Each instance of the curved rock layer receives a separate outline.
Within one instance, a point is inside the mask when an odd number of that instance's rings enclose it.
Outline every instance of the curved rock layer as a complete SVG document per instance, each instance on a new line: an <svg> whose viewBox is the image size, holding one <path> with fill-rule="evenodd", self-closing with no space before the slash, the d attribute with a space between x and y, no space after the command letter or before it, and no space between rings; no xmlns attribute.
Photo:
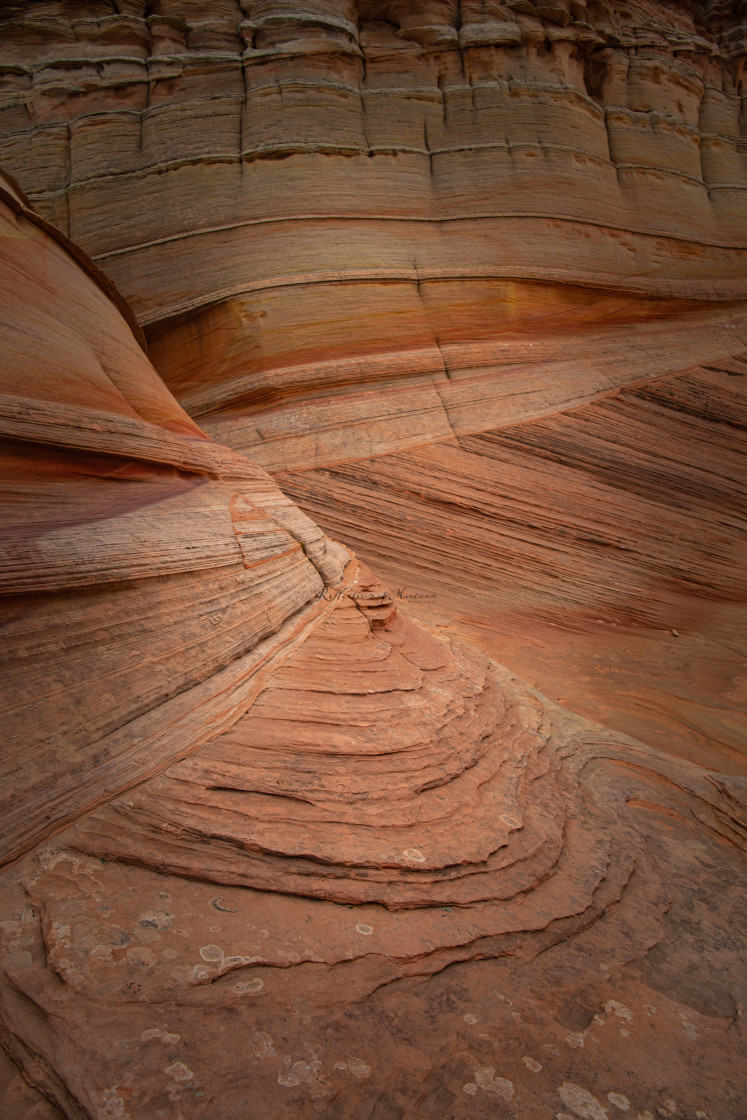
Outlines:
<svg viewBox="0 0 747 1120"><path fill-rule="evenodd" d="M296 474L278 473L278 482L331 533L346 541L383 573L409 605L451 633L461 634L576 711L693 761L733 772L744 772L745 718L745 511L741 483L747 475L745 417L746 356L639 387L567 413L391 455Z"/></svg>
<svg viewBox="0 0 747 1120"><path fill-rule="evenodd" d="M91 814L4 874L2 1013L5 1045L35 1093L9 1082L8 1117L220 1117L451 1118L660 1117L737 1119L742 1115L743 973L735 914L743 904L744 783L698 769L572 716L502 671L415 627L364 569L348 593L331 596L331 614L275 674L253 708L228 731L180 762Z"/></svg>
<svg viewBox="0 0 747 1120"><path fill-rule="evenodd" d="M382 573L414 594L436 595L444 620L542 688L591 716L696 761L735 768L742 735L744 578L735 568L743 532L729 495L744 468L735 439L746 346L744 31L739 5L722 2L653 4L331 0L226 0L206 7L183 0L77 6L17 1L3 8L0 152L46 216L68 231L120 285L144 326L153 363L184 408L211 435L273 472L304 507ZM573 434L558 452L555 426ZM600 500L605 525L589 525Z"/></svg>
<svg viewBox="0 0 747 1120"><path fill-rule="evenodd" d="M7 1120L305 1120L743 1120L745 782L737 777L741 580L735 487L744 449L738 424L745 343L742 31L736 4L345 0L5 2L0 14L0 152L44 216L9 182L3 187L0 316L9 341L2 406L7 676L5 856L0 936L0 1109ZM459 631L550 685L578 709L648 739L643 744L561 707L452 636ZM393 593L286 499L262 467L397 582ZM132 301L163 384L142 351L139 329L100 265ZM406 616L408 598L432 630Z"/></svg>
<svg viewBox="0 0 747 1120"><path fill-rule="evenodd" d="M10 182L2 195L4 328L8 341L3 498L7 539L4 606L8 661L6 857L32 849L2 872L0 939L0 1101L7 1120L128 1120L327 1116L338 1120L429 1118L671 1117L740 1120L743 1100L743 941L733 918L743 905L744 782L687 764L569 714L493 663L415 625L371 573L323 536L256 466L207 439L166 392L92 266L33 214Z"/></svg>
<svg viewBox="0 0 747 1120"><path fill-rule="evenodd" d="M3 859L11 857L65 820L181 755L239 716L259 689L257 671L270 664L324 611L323 588L340 583L348 556L299 511L258 467L206 438L164 387L91 265L86 272L64 242L29 210L13 185L5 182L0 198L0 318L5 346L0 404L3 545L0 573L3 637Z"/></svg>
<svg viewBox="0 0 747 1120"><path fill-rule="evenodd" d="M148 331L156 367L182 403L214 435L272 469L320 466L530 419L604 395L622 385L729 356L745 347L745 195L742 24L728 5L572 3L322 0L296 5L280 0L223 0L209 8L185 0L133 3L125 5L12 4L4 23L1 157L27 188L40 211L70 233L118 283Z"/></svg>

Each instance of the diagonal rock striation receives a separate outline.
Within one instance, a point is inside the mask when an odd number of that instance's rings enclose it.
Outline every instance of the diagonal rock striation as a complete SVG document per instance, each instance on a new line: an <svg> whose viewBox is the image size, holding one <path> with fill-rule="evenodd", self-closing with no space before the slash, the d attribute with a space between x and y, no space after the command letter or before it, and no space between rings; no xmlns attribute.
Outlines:
<svg viewBox="0 0 747 1120"><path fill-rule="evenodd" d="M249 0L69 3L0 3L0 158L19 181L0 176L0 250L3 710L0 906L0 1111L5 1120L312 1120L743 1120L745 1103L743 637L745 287L743 21L736 3L505 0Z"/></svg>
<svg viewBox="0 0 747 1120"><path fill-rule="evenodd" d="M183 412L161 382L111 299L23 206L0 203L4 245L0 283L5 349L2 484L4 539L0 579L3 596L5 746L4 750L3 856L11 858L67 819L179 756L240 715L256 689L257 673L288 649L324 609L323 589L342 582L349 554L326 538L258 468L209 440Z"/></svg>

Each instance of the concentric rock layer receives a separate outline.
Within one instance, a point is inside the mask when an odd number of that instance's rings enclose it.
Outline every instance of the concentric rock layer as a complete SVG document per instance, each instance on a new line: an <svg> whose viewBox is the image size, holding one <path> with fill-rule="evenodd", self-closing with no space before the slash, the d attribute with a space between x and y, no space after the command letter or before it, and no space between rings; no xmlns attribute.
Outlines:
<svg viewBox="0 0 747 1120"><path fill-rule="evenodd" d="M4 708L2 855L8 858L69 818L174 759L239 716L258 689L257 672L288 648L324 610L323 588L341 583L347 553L329 541L253 463L207 439L164 387L109 295L70 253L63 238L53 237L8 183L0 198L0 313L5 344L0 423L5 437L2 459L3 550L0 577L2 596Z"/></svg>
<svg viewBox="0 0 747 1120"><path fill-rule="evenodd" d="M439 597L447 620L544 689L624 731L708 764L733 766L741 729L744 577L713 575L716 564L733 571L744 525L715 514L719 497L745 470L735 431L743 416L739 388L746 348L744 22L737 5L680 3L374 2L359 0L225 0L206 9L187 0L77 6L18 2L3 17L0 153L41 211L82 245L131 300L160 375L201 428L276 474L311 515L409 593ZM470 487L476 522L464 528L482 575L465 575L460 533L442 547L453 496ZM600 494L596 454L615 463L610 496L621 500L619 533L587 524ZM498 508L493 496L516 471L533 491L515 526L513 508ZM545 432L581 407L590 425L561 453ZM619 423L636 495L620 486L620 455L601 448ZM572 690L557 670L569 657L587 687ZM659 556L661 523L680 559ZM412 499L409 474L414 452L423 486ZM496 452L507 428L511 462ZM637 620L620 643L620 618ZM530 603L548 581L550 602ZM651 383L675 376L671 391Z"/></svg>
<svg viewBox="0 0 747 1120"><path fill-rule="evenodd" d="M231 730L38 849L7 875L3 1007L7 1049L56 1116L203 1117L207 1108L229 1118L257 1110L266 1116L540 1117L612 1114L740 1117L742 1055L740 940L732 920L743 905L744 790L738 781L699 770L569 715L493 665L480 663L410 625L387 600L365 575L275 676L256 704ZM389 716L374 741L370 732L384 705Z"/></svg>
<svg viewBox="0 0 747 1120"><path fill-rule="evenodd" d="M0 3L0 157L20 182L0 182L0 292L4 667L2 875L0 882L0 1110L6 1120L592 1120L744 1120L745 847L743 522L745 321L744 27L737 4L514 0L267 0L74 2ZM325 535L292 498L389 581Z"/></svg>

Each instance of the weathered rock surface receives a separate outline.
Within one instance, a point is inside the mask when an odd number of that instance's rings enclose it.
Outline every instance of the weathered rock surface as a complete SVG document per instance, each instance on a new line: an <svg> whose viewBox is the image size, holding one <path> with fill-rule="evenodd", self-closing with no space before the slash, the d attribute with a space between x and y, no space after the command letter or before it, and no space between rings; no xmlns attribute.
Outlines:
<svg viewBox="0 0 747 1120"><path fill-rule="evenodd" d="M4 130L0 156L30 192L37 208L68 231L116 280L147 327L157 368L184 406L214 434L270 469L322 466L545 415L604 395L623 385L731 355L746 345L744 261L747 179L740 71L744 44L737 19L714 9L711 22L691 5L633 5L623 11L603 4L356 3L351 0L225 2L210 8L173 0L152 11L137 3L115 14L106 3L84 13L56 3L23 7L6 24Z"/></svg>
<svg viewBox="0 0 747 1120"><path fill-rule="evenodd" d="M335 1120L744 1120L745 878L743 512L736 496L744 470L745 279L744 30L737 4L319 0L7 2L0 5L0 155L37 207L10 181L0 183L0 321L6 346L0 400L5 678L3 869L0 886L0 1113L9 1120L274 1120L320 1116ZM295 506L292 498L392 582L393 593Z"/></svg>
<svg viewBox="0 0 747 1120"><path fill-rule="evenodd" d="M277 488L262 470L206 437L166 390L111 298L68 252L63 238L54 238L8 183L0 195L0 315L4 347L0 407L3 546L1 563L4 701L2 856L13 856L63 821L176 758L237 717L260 688L258 670L273 663L324 609L323 588L341 583L347 553L327 539Z"/></svg>
<svg viewBox="0 0 747 1120"><path fill-rule="evenodd" d="M7 1049L33 1086L65 1117L345 1117L523 1117L703 1116L736 1120L742 1115L743 973L734 916L743 905L743 783L683 763L572 716L491 664L482 664L410 624L364 571L348 596L333 596L331 615L288 660L245 716L205 747L92 814L6 872L2 1009Z"/></svg>
<svg viewBox="0 0 747 1120"><path fill-rule="evenodd" d="M70 233L121 286L146 330L152 361L185 409L208 433L276 474L308 511L388 577L418 593L435 593L459 630L580 711L691 758L723 766L741 728L744 576L736 587L737 523L718 521L716 556L708 553L715 522L710 488L728 495L740 470L734 438L742 404L733 398L747 348L744 21L733 3L502 3L227 0L209 9L182 0L79 7L17 2L3 21L0 154L44 214ZM600 492L581 430L576 453L531 449L562 416L587 405L598 426L625 420L625 461L639 479L632 509L612 477L608 518L625 522L590 553L588 520ZM448 497L469 484L474 472L482 479L470 541L477 574L465 581L458 535L441 547ZM683 406L686 421L674 423L679 405L650 403L633 424L629 391L673 375L700 379ZM535 492L520 510L521 526L492 497L515 470ZM492 434L521 424L526 436L506 460ZM620 616L640 618L642 609L656 630L619 637ZM414 450L423 487L413 500L409 474ZM660 556L659 517L670 535L670 558ZM559 548L553 526L576 514ZM673 628L686 637L676 650L660 639ZM308 470L336 476L323 493ZM701 462L695 506L689 462ZM540 590L548 587L552 604L526 605ZM565 679L565 658L573 658L575 691Z"/></svg>
<svg viewBox="0 0 747 1120"><path fill-rule="evenodd" d="M745 529L742 484L747 472L744 420L747 361L734 358L719 368L699 368L545 420L437 443L405 452L297 474L278 474L279 483L325 527L371 561L414 607L450 632L464 635L573 709L690 760L734 772L744 772L745 720Z"/></svg>

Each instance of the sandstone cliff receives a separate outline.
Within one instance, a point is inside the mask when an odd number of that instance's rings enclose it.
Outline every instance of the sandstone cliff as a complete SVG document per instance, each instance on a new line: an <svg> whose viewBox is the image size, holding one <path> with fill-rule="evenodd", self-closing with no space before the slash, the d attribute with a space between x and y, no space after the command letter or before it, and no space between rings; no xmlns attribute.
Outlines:
<svg viewBox="0 0 747 1120"><path fill-rule="evenodd" d="M71 235L120 286L147 332L151 360L185 409L209 433L282 477L282 486L333 535L348 542L389 579L445 604L447 619L544 688L586 713L693 759L731 767L744 724L740 715L744 576L738 571L739 527L721 508L744 464L739 419L745 347L745 30L738 3L459 2L224 0L208 7L186 1L73 4L8 4L3 25L0 155L44 215ZM576 689L555 671L571 658ZM603 524L589 525L589 510L606 509Z"/></svg>
<svg viewBox="0 0 747 1120"><path fill-rule="evenodd" d="M0 1113L9 1120L297 1120L614 1120L742 1120L744 1112L744 720L743 409L745 356L743 29L737 4L312 0L54 2L0 3L0 158L19 182L0 180L0 267L4 706L0 977Z"/></svg>

